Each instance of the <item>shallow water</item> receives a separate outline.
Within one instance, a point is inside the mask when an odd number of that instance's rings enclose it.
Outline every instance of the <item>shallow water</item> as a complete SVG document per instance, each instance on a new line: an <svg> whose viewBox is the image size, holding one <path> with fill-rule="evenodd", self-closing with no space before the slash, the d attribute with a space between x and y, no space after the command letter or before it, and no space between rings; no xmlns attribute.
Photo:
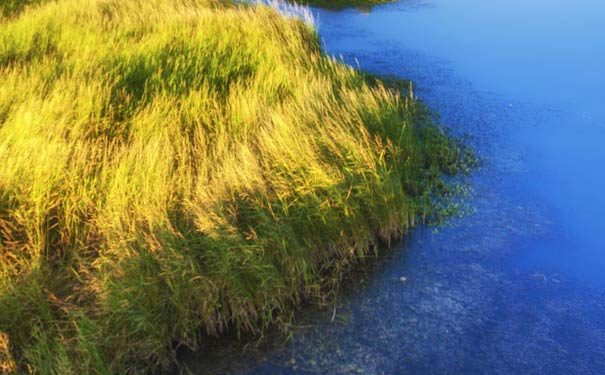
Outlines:
<svg viewBox="0 0 605 375"><path fill-rule="evenodd" d="M445 229L417 229L399 246L364 266L349 282L338 304L325 310L306 308L298 314L292 339L286 342L278 333L268 333L266 340L209 339L199 353L181 353L183 361L195 374L359 374L469 374L474 373L605 374L605 222L600 215L605 207L605 92L605 1L581 0L571 3L558 0L458 0L412 0L365 9L334 11L314 10L325 49L349 63L376 73L397 75L415 81L417 95L442 115L440 120L460 134L468 134L485 163L473 177L475 214L452 220Z"/></svg>

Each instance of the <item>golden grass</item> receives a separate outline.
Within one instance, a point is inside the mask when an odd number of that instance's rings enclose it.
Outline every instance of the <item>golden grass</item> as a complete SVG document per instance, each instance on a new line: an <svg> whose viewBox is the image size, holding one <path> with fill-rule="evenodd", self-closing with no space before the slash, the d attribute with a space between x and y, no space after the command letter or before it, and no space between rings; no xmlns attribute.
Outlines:
<svg viewBox="0 0 605 375"><path fill-rule="evenodd" d="M442 172L455 173L461 150L432 123L424 107L410 97L323 55L313 27L299 20L285 18L267 7L224 4L209 0L63 0L24 10L20 15L2 20L0 26L0 339L0 367L44 374L104 374L139 373L171 365L176 344L196 347L205 334L217 334L229 327L255 332L298 303L322 298L331 276L379 242L403 234L418 218L434 213L434 201L443 184Z"/></svg>

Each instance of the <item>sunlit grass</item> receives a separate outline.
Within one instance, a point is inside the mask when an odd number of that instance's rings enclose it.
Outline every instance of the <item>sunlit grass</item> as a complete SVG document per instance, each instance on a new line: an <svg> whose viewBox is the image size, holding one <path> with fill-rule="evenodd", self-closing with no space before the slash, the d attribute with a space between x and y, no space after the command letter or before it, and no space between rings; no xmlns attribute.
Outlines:
<svg viewBox="0 0 605 375"><path fill-rule="evenodd" d="M410 97L323 55L314 29L300 20L284 18L267 7L226 5L208 0L65 0L36 7L1 22L0 29L0 370L49 374L116 374L142 372L171 365L176 345L196 347L205 334L217 334L229 327L255 332L298 303L322 299L332 275L376 244L401 235L421 218L437 214L434 203L443 187L442 174L457 172L462 152L432 123L426 109Z"/></svg>

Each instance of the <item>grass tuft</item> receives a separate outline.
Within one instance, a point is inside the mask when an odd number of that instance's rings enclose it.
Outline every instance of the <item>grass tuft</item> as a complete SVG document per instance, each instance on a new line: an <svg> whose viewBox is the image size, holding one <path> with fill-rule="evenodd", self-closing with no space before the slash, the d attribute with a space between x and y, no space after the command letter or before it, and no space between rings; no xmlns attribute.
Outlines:
<svg viewBox="0 0 605 375"><path fill-rule="evenodd" d="M457 173L463 165L463 148L432 123L430 114L405 87L386 85L322 54L315 29L300 20L283 17L269 7L236 5L207 0L63 0L32 7L17 14L17 2L2 2L4 17L0 26L0 369L5 372L48 374L108 374L141 373L171 366L177 345L196 347L205 335L218 335L227 328L256 332L298 304L325 297L330 276L380 242L399 237L420 220L433 216L446 188L443 175Z"/></svg>

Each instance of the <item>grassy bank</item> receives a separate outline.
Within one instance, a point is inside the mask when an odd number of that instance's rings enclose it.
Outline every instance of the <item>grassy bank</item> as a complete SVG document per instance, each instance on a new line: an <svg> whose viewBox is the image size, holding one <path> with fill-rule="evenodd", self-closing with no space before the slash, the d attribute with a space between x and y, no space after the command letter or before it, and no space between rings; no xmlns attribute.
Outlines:
<svg viewBox="0 0 605 375"><path fill-rule="evenodd" d="M396 1L394 0L284 0L293 3L328 8L341 8L353 6L371 6ZM0 7L0 14L7 18L15 15L22 11L25 8L48 2L50 0L2 0Z"/></svg>
<svg viewBox="0 0 605 375"><path fill-rule="evenodd" d="M169 367L178 344L195 347L204 336L218 334L226 328L255 332L299 303L318 301L336 285L329 283L351 261L367 253L376 243L401 235L422 218L438 214L435 202L445 190L441 175L457 172L462 150L433 125L424 107L410 97L323 55L315 31L301 21L284 18L268 8L227 5L205 0L67 0L48 3L3 20L0 26L0 368L5 372L52 374L108 374L137 373Z"/></svg>

